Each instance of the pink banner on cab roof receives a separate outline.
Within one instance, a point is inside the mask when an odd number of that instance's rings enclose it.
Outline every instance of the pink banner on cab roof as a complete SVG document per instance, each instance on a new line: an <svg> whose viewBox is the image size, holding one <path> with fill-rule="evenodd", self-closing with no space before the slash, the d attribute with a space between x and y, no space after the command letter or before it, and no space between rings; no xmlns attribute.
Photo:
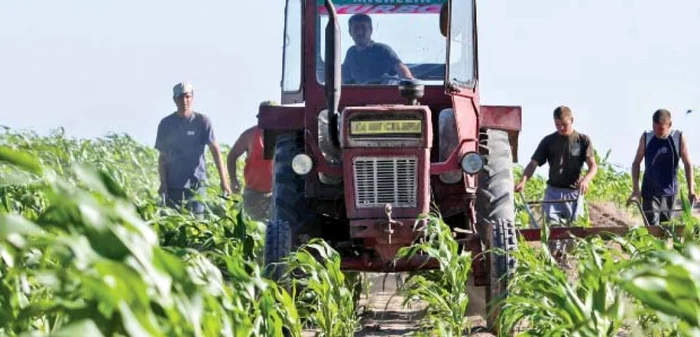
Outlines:
<svg viewBox="0 0 700 337"><path fill-rule="evenodd" d="M412 5L409 4L395 5L386 4L382 5L360 4L348 4L344 5L337 5L336 10L339 15L346 14L427 14L439 14L442 4L428 4L418 5L420 4ZM320 5L318 12L321 14L327 14L326 8Z"/></svg>

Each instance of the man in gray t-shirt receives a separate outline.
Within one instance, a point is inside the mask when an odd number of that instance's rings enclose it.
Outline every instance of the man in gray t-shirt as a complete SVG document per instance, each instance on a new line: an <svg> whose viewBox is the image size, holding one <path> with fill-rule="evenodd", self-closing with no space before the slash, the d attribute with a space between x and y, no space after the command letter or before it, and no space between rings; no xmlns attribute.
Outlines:
<svg viewBox="0 0 700 337"><path fill-rule="evenodd" d="M199 214L204 213L204 205L193 199L195 193L201 195L205 194L204 183L207 179L205 161L205 146L209 147L215 162L221 181L220 185L224 193L231 193L218 144L215 139L213 129L209 118L205 115L192 110L194 87L188 83L179 83L173 87L173 98L177 107L177 111L163 118L158 126L155 148L159 150L159 168L160 184L159 193L166 198L168 206L175 207L186 201L188 209L194 213Z"/></svg>

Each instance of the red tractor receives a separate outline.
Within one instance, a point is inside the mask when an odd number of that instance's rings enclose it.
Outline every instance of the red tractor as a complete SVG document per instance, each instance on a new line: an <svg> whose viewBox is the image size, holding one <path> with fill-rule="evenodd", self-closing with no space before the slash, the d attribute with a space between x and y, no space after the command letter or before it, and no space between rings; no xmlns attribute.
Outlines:
<svg viewBox="0 0 700 337"><path fill-rule="evenodd" d="M485 248L495 247L508 251L516 248L512 165L517 154L517 140L521 124L521 108L513 106L482 106L479 99L475 0L397 0L393 1L335 0L286 0L281 106L260 106L258 124L264 131L266 157L274 159L273 215L267 229L265 248L265 264L278 262L306 239L313 237L323 238L342 254L342 269L357 271L410 271L431 266L420 260L394 260L398 249L412 244L420 234L413 229L418 216L436 209L451 227L462 233L470 233L464 240L476 256ZM373 39L392 46L411 77L392 67L375 78L350 81L346 73L350 55L340 45L352 46L350 34L341 34L341 28L357 13L371 16ZM504 294L508 274L514 262L507 254L474 260L473 271L476 285L487 286L487 300ZM371 67L384 61L376 57L363 65Z"/></svg>

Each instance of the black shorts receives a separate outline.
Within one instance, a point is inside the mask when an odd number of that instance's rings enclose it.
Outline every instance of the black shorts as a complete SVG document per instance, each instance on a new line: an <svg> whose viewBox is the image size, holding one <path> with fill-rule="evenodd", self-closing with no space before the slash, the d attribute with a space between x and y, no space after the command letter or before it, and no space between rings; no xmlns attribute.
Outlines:
<svg viewBox="0 0 700 337"><path fill-rule="evenodd" d="M660 222L666 222L671 220L674 215L673 212L676 196L656 196L654 197L643 197L643 210L650 225L658 226Z"/></svg>

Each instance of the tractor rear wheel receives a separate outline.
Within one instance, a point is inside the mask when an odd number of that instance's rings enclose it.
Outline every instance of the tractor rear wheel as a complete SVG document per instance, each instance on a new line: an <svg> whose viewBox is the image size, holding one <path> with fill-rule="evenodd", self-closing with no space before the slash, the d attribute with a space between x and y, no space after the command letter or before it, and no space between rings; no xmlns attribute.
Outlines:
<svg viewBox="0 0 700 337"><path fill-rule="evenodd" d="M304 179L292 171L291 164L292 158L296 155L303 152L303 135L296 133L278 135L273 160L272 220L267 224L264 252L265 276L276 281L281 280L286 268L283 261L299 243L298 236L310 213L307 201L304 196Z"/></svg>
<svg viewBox="0 0 700 337"><path fill-rule="evenodd" d="M515 266L515 260L510 253L517 248L517 240L514 222L515 215L514 198L514 180L512 170L512 155L508 135L505 131L488 129L481 133L480 142L480 153L484 156L485 166L479 176L479 186L476 203L477 219L477 227L483 244L487 250L497 249L501 252L490 251L486 256L490 278L489 283L486 289L487 315L487 323L490 329L497 329L497 321L502 305L500 301L506 297L508 293L507 286Z"/></svg>

